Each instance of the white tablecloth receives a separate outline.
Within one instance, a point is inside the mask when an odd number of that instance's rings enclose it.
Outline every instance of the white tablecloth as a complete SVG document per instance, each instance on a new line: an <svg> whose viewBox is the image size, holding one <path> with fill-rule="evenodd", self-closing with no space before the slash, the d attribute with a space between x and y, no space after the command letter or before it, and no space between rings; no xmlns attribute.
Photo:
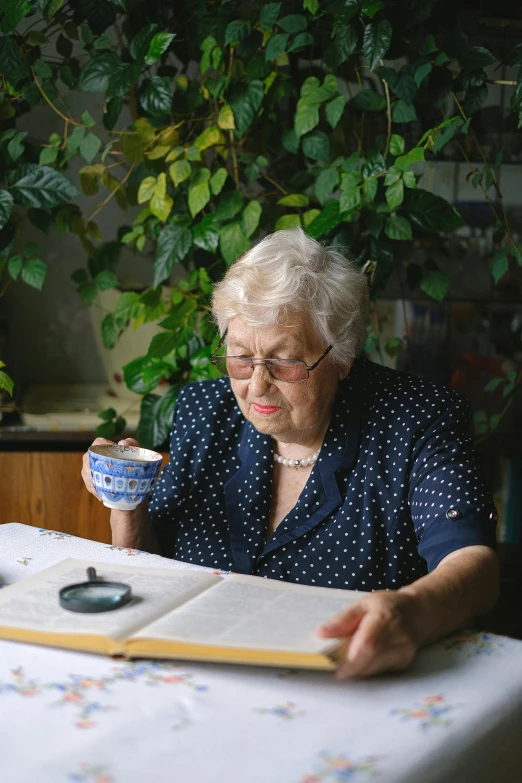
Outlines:
<svg viewBox="0 0 522 783"><path fill-rule="evenodd" d="M0 641L0 776L2 783L143 783L149 779L153 783L334 783L379 780L383 783L517 783L522 779L522 642L483 632L461 633L422 651L410 672L363 681L335 682L330 674L186 663L118 662L102 657ZM70 556L115 562L174 567L187 566L133 550L119 550L102 544L18 524L0 525L0 582L9 583Z"/></svg>

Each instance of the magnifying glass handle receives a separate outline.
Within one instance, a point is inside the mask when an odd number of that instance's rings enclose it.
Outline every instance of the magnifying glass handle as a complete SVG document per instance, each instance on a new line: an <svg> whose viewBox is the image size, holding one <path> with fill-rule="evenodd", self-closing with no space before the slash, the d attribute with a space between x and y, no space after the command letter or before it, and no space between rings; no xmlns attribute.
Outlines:
<svg viewBox="0 0 522 783"><path fill-rule="evenodd" d="M96 581L97 578L95 569L93 567L89 567L88 569L87 567L87 574L89 582Z"/></svg>

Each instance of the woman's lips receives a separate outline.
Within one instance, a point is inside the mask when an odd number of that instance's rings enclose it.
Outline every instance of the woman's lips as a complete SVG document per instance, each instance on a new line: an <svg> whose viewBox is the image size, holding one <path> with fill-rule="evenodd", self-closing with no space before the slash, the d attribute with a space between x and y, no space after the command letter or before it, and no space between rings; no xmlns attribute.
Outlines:
<svg viewBox="0 0 522 783"><path fill-rule="evenodd" d="M274 413L280 409L278 406L269 406L253 403L252 407L253 407L256 412L262 414L266 415Z"/></svg>

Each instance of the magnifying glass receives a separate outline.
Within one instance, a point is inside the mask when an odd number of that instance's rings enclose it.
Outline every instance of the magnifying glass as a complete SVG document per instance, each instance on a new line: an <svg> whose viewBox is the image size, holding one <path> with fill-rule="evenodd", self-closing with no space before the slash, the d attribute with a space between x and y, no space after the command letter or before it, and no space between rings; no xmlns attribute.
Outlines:
<svg viewBox="0 0 522 783"><path fill-rule="evenodd" d="M61 606L70 611L82 613L95 613L109 611L120 608L130 603L132 599L131 587L123 583L113 582L106 582L97 578L96 572L93 567L88 567L87 572L88 582L79 583L66 586L59 591L59 601Z"/></svg>

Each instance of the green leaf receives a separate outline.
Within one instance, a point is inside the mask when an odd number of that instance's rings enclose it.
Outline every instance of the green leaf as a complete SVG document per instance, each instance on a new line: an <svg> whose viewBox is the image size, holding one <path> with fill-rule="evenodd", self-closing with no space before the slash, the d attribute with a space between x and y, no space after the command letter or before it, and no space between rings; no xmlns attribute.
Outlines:
<svg viewBox="0 0 522 783"><path fill-rule="evenodd" d="M218 247L219 241L219 234L214 215L212 214L208 214L197 224L192 228L193 236L193 240L195 245L209 252L214 253Z"/></svg>
<svg viewBox="0 0 522 783"><path fill-rule="evenodd" d="M317 179L314 186L314 193L318 200L323 205L328 195L339 185L340 177L338 170L335 168L327 168L322 170Z"/></svg>
<svg viewBox="0 0 522 783"><path fill-rule="evenodd" d="M144 63L149 66L155 63L168 48L176 35L175 33L159 32L154 34L149 44L146 55L144 59Z"/></svg>
<svg viewBox="0 0 522 783"><path fill-rule="evenodd" d="M111 407L104 410L98 414L98 418L102 419L104 421L109 421L116 417L117 413L115 409Z"/></svg>
<svg viewBox="0 0 522 783"><path fill-rule="evenodd" d="M254 234L258 227L262 211L260 203L252 199L244 209L241 221L241 226L246 237L249 238Z"/></svg>
<svg viewBox="0 0 522 783"><path fill-rule="evenodd" d="M275 227L275 231L293 229L301 226L301 218L299 214L288 214L280 217L276 222Z"/></svg>
<svg viewBox="0 0 522 783"><path fill-rule="evenodd" d="M327 162L330 157L330 148L329 137L323 131L315 130L302 137L302 146L303 152L309 159Z"/></svg>
<svg viewBox="0 0 522 783"><path fill-rule="evenodd" d="M110 77L114 68L120 63L119 57L113 51L102 51L90 57L81 70L76 89L86 92L106 92Z"/></svg>
<svg viewBox="0 0 522 783"><path fill-rule="evenodd" d="M133 37L129 47L131 56L136 60L143 61L148 51L150 42L158 28L157 23L151 23L140 29L138 33Z"/></svg>
<svg viewBox="0 0 522 783"><path fill-rule="evenodd" d="M27 136L27 132L19 132L14 135L12 139L8 142L7 146L7 150L10 157L13 162L17 160L24 152L24 148L23 139Z"/></svg>
<svg viewBox="0 0 522 783"><path fill-rule="evenodd" d="M241 192L234 190L223 195L218 202L215 214L216 220L221 221L228 220L236 216L241 210L243 206L243 198Z"/></svg>
<svg viewBox="0 0 522 783"><path fill-rule="evenodd" d="M192 169L190 163L186 159L182 160L178 160L169 167L169 174L176 188L181 182L187 179L191 175Z"/></svg>
<svg viewBox="0 0 522 783"><path fill-rule="evenodd" d="M449 289L449 280L446 275L436 270L425 272L419 287L426 293L434 299L440 302L445 298Z"/></svg>
<svg viewBox="0 0 522 783"><path fill-rule="evenodd" d="M19 274L22 268L22 258L20 255L16 255L9 258L7 266L9 274L13 280L17 280Z"/></svg>
<svg viewBox="0 0 522 783"><path fill-rule="evenodd" d="M315 239L327 233L344 220L345 215L340 211L339 202L332 200L327 203L321 212L307 227L307 233Z"/></svg>
<svg viewBox="0 0 522 783"><path fill-rule="evenodd" d="M504 382L504 378L497 377L489 380L487 384L485 385L484 390L484 391L489 392L494 391L500 384Z"/></svg>
<svg viewBox="0 0 522 783"><path fill-rule="evenodd" d="M416 83L419 88L425 79L430 73L432 69L432 63L424 63L415 71L414 78Z"/></svg>
<svg viewBox="0 0 522 783"><path fill-rule="evenodd" d="M368 63L370 70L375 70L381 60L387 52L391 42L392 34L392 28L389 20L382 20L376 24L372 23L368 24L365 29L363 39L363 53Z"/></svg>
<svg viewBox="0 0 522 783"><path fill-rule="evenodd" d="M150 201L149 207L152 214L160 220L164 222L167 220L173 205L173 200L166 192L167 181L165 172L160 172L157 182L154 188L154 193Z"/></svg>
<svg viewBox="0 0 522 783"><path fill-rule="evenodd" d="M300 33L294 37L290 45L286 50L288 54L302 49L310 46L314 43L314 39L312 35L308 32Z"/></svg>
<svg viewBox="0 0 522 783"><path fill-rule="evenodd" d="M12 195L5 189L0 189L0 229L4 228L8 221L12 212L13 206L14 201Z"/></svg>
<svg viewBox="0 0 522 783"><path fill-rule="evenodd" d="M95 126L96 122L95 121L87 110L86 110L81 114L81 119L83 124L89 126L87 127L91 127Z"/></svg>
<svg viewBox="0 0 522 783"><path fill-rule="evenodd" d="M153 286L156 287L169 277L175 264L182 262L192 245L192 233L185 225L176 223L168 223L162 230L158 237L157 248L153 269Z"/></svg>
<svg viewBox="0 0 522 783"><path fill-rule="evenodd" d="M206 206L210 199L210 190L209 185L210 173L208 169L204 168L195 171L193 175L189 186L188 201L189 211L193 217Z"/></svg>
<svg viewBox="0 0 522 783"><path fill-rule="evenodd" d="M437 233L443 231L451 231L465 224L458 212L447 202L442 198L420 188L409 192L408 199L404 206L409 219L415 226L428 233Z"/></svg>
<svg viewBox="0 0 522 783"><path fill-rule="evenodd" d="M107 314L104 318L101 325L101 333L104 346L109 349L113 348L116 342L118 334L118 330L116 326L114 316L111 314ZM115 413L108 418L112 418L117 413ZM108 409L111 411L114 409Z"/></svg>
<svg viewBox="0 0 522 783"><path fill-rule="evenodd" d="M315 15L319 9L319 0L303 0L303 6L304 10L308 10L313 15Z"/></svg>
<svg viewBox="0 0 522 783"><path fill-rule="evenodd" d="M373 202L377 193L377 189L378 187L376 178L371 177L364 180L363 185L363 193L368 202Z"/></svg>
<svg viewBox="0 0 522 783"><path fill-rule="evenodd" d="M403 100L398 100L392 103L391 111L392 121L399 123L405 123L413 121L417 119L415 109L412 104L408 104Z"/></svg>
<svg viewBox="0 0 522 783"><path fill-rule="evenodd" d="M138 394L146 394L152 392L164 378L172 374L171 368L164 362L148 358L144 356L136 359L130 362L123 367L124 379L126 386L132 391Z"/></svg>
<svg viewBox="0 0 522 783"><path fill-rule="evenodd" d="M120 321L124 321L132 319L138 316L141 310L140 296L137 292L131 291L121 293L114 311L114 317Z"/></svg>
<svg viewBox="0 0 522 783"><path fill-rule="evenodd" d="M496 285L499 281L509 269L509 262L508 255L505 250L501 250L496 252L493 256L491 260L491 267L494 280Z"/></svg>
<svg viewBox="0 0 522 783"><path fill-rule="evenodd" d="M139 95L140 104L146 113L153 117L161 118L170 115L172 106L172 94L168 86L162 77L154 76L145 80L140 88Z"/></svg>
<svg viewBox="0 0 522 783"><path fill-rule="evenodd" d="M277 22L278 26L288 33L298 33L307 29L307 20L305 16L298 14L292 14L283 17Z"/></svg>
<svg viewBox="0 0 522 783"><path fill-rule="evenodd" d="M0 371L0 389L3 389L8 392L9 395L12 396L13 386L14 388L14 382L9 375L2 371Z"/></svg>
<svg viewBox="0 0 522 783"><path fill-rule="evenodd" d="M107 100L121 97L130 91L134 87L140 76L142 67L138 62L130 63L126 63L120 62L112 67L107 87L106 96Z"/></svg>
<svg viewBox="0 0 522 783"><path fill-rule="evenodd" d="M238 221L224 226L219 231L219 244L222 255L227 264L233 263L236 259L244 254L249 249L250 244L243 231L241 224Z"/></svg>
<svg viewBox="0 0 522 783"><path fill-rule="evenodd" d="M384 229L386 234L390 239L397 240L412 240L412 232L411 225L407 219L399 216L391 216L387 218L386 217Z"/></svg>
<svg viewBox="0 0 522 783"><path fill-rule="evenodd" d="M21 278L25 283L41 292L47 271L47 265L39 259L32 258L27 260L23 266L21 272Z"/></svg>
<svg viewBox="0 0 522 783"><path fill-rule="evenodd" d="M167 440L172 426L172 417L177 397L179 393L179 386L173 386L162 396L151 394L146 395L142 401L140 411L140 421L138 426L137 437L141 445L146 448L154 448L160 446L163 442Z"/></svg>
<svg viewBox="0 0 522 783"><path fill-rule="evenodd" d="M340 210L343 212L350 211L357 208L361 205L361 191L358 187L354 187L343 190L340 201Z"/></svg>
<svg viewBox="0 0 522 783"><path fill-rule="evenodd" d="M335 69L339 68L343 63L347 61L356 50L358 42L358 35L356 30L353 26L342 24L335 32L333 41L334 59L333 65Z"/></svg>
<svg viewBox="0 0 522 783"><path fill-rule="evenodd" d="M211 125L204 130L194 141L194 145L200 152L214 145L223 143L223 135L219 127L215 125Z"/></svg>
<svg viewBox="0 0 522 783"><path fill-rule="evenodd" d="M302 99L300 99L297 105L297 110L294 119L294 128L296 136L298 139L306 133L309 132L315 128L319 122L319 104L310 104Z"/></svg>
<svg viewBox="0 0 522 783"><path fill-rule="evenodd" d="M274 3L264 4L261 10L259 20L261 27L267 30L271 28L277 21L282 3L280 2Z"/></svg>
<svg viewBox="0 0 522 783"><path fill-rule="evenodd" d="M27 63L22 60L19 47L14 36L6 35L0 38L0 72L4 74L7 79L15 86L23 76L27 74L28 68Z"/></svg>
<svg viewBox="0 0 522 783"><path fill-rule="evenodd" d="M33 164L25 164L17 169L15 182L10 186L10 191L16 203L28 207L40 207L51 208L78 197L80 193L63 175L50 167Z"/></svg>
<svg viewBox="0 0 522 783"><path fill-rule="evenodd" d="M151 176L145 178L140 184L138 191L137 198L138 204L144 203L148 201L152 198L154 194L157 181L155 177Z"/></svg>
<svg viewBox="0 0 522 783"><path fill-rule="evenodd" d="M268 62L275 59L286 50L289 38L289 33L278 33L270 38L265 51L265 60Z"/></svg>
<svg viewBox="0 0 522 783"><path fill-rule="evenodd" d="M12 32L22 20L32 9L32 4L27 0L9 0L6 5L4 3L3 16L1 27L3 33Z"/></svg>
<svg viewBox="0 0 522 783"><path fill-rule="evenodd" d="M325 109L326 119L334 130L343 114L346 103L344 96L339 95L327 104Z"/></svg>
<svg viewBox="0 0 522 783"><path fill-rule="evenodd" d="M424 160L425 156L424 147L415 147L404 155L399 156L394 163L394 168L401 172L405 171L413 164Z"/></svg>
<svg viewBox="0 0 522 783"><path fill-rule="evenodd" d="M238 138L241 138L252 123L258 111L262 104L264 96L264 86L261 80L255 79L248 84L246 88L243 88L233 94L233 97L228 101L233 110L236 127L235 133Z"/></svg>
<svg viewBox="0 0 522 783"><path fill-rule="evenodd" d="M303 194L290 194L280 199L277 203L279 205L293 207L303 207L308 206L309 202L309 198Z"/></svg>
<svg viewBox="0 0 522 783"><path fill-rule="evenodd" d="M80 296L89 306L93 304L97 294L96 286L92 283L83 283L78 286L77 292Z"/></svg>
<svg viewBox="0 0 522 783"><path fill-rule="evenodd" d="M390 153L395 156L399 156L403 154L405 146L405 141L403 137L396 134L392 134L390 142Z"/></svg>
<svg viewBox="0 0 522 783"><path fill-rule="evenodd" d="M354 104L359 108L370 111L381 111L386 108L386 99L373 90L369 89L363 89L356 94L352 102Z"/></svg>
<svg viewBox="0 0 522 783"><path fill-rule="evenodd" d="M221 107L219 113L217 123L219 128L226 129L235 129L235 124L234 115L231 107L227 103Z"/></svg>
<svg viewBox="0 0 522 783"><path fill-rule="evenodd" d="M214 195L218 195L221 191L223 187L228 176L228 173L226 169L221 167L214 173L209 182L211 193Z"/></svg>
<svg viewBox="0 0 522 783"><path fill-rule="evenodd" d="M56 162L58 156L59 150L55 147L43 147L40 152L39 159L39 165L45 165Z"/></svg>
<svg viewBox="0 0 522 783"><path fill-rule="evenodd" d="M487 48L480 46L471 46L459 56L460 63L465 66L475 68L482 68L497 62L495 57Z"/></svg>
<svg viewBox="0 0 522 783"><path fill-rule="evenodd" d="M116 276L112 271L107 270L103 270L97 274L94 278L94 284L98 290L102 291L109 290L118 286L119 284L118 278Z"/></svg>
<svg viewBox="0 0 522 783"><path fill-rule="evenodd" d="M88 164L92 163L96 156L101 146L101 140L96 135L89 133L85 135L80 143L79 151L81 155Z"/></svg>
<svg viewBox="0 0 522 783"><path fill-rule="evenodd" d="M224 42L225 46L236 42L240 42L248 38L251 32L252 28L250 21L246 20L238 19L228 23L225 33L225 38Z"/></svg>
<svg viewBox="0 0 522 783"><path fill-rule="evenodd" d="M404 197L404 187L401 178L393 184L389 185L386 189L386 200L390 210L392 211L396 209L402 204Z"/></svg>
<svg viewBox="0 0 522 783"><path fill-rule="evenodd" d="M300 144L300 140L296 133L293 129L286 129L283 133L281 137L281 141L283 146L286 150L292 154L297 154Z"/></svg>

